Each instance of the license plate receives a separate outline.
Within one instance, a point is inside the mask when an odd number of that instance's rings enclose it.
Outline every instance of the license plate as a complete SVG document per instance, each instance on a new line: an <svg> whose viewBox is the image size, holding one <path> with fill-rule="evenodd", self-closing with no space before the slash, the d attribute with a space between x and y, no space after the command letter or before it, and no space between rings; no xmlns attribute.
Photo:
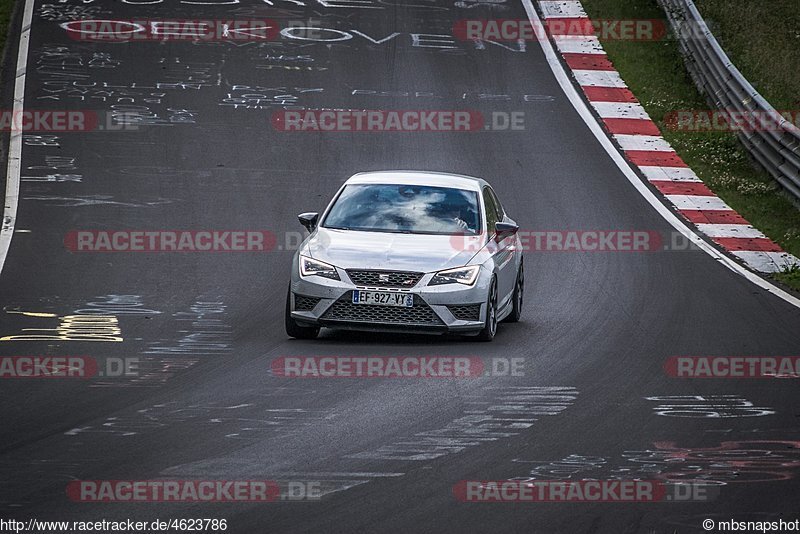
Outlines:
<svg viewBox="0 0 800 534"><path fill-rule="evenodd" d="M391 306L406 307L413 307L413 295L409 294L380 291L363 291L358 290L353 291L352 302L354 304Z"/></svg>

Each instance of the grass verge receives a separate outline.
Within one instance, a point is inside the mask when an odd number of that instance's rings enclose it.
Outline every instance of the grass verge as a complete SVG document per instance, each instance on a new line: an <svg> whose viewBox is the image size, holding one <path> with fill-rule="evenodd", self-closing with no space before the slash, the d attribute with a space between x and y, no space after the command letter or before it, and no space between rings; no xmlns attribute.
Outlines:
<svg viewBox="0 0 800 534"><path fill-rule="evenodd" d="M7 41L9 27L14 10L15 0L0 0L0 58L8 60L9 65L14 59L6 57L5 45ZM10 88L12 84L6 82L3 75L10 74L12 81L14 68L7 64L0 65L0 101L9 102L8 97L11 93ZM0 161L4 167L6 162L6 149L8 137L5 133L0 136ZM0 171L0 199L4 199L5 195L6 181L5 170Z"/></svg>
<svg viewBox="0 0 800 534"><path fill-rule="evenodd" d="M696 0L696 4L725 51L743 74L777 110L797 110L800 105L800 9L797 0L746 1L742 2L727 0Z"/></svg>
<svg viewBox="0 0 800 534"><path fill-rule="evenodd" d="M685 67L676 42L670 39L652 41L603 40L602 44L617 70L677 152L706 184L729 205L787 251L800 258L800 212L782 192L776 182L766 173L754 167L734 134L726 132L688 132L671 130L664 123L665 114L673 111L710 109L704 97L698 92ZM584 8L592 19L664 19L665 15L654 0L583 0ZM773 275L777 280L800 292L800 270ZM731 10L731 3L724 0L701 0L698 6L704 11L713 5L721 11ZM757 48L754 58L762 54L762 63L774 55L780 55L780 50L770 50L766 44ZM746 49L756 38L753 34L741 38L741 48ZM720 20L719 29L731 27ZM789 84L791 79L788 75L782 83ZM775 39L768 39L767 43L776 43ZM796 26L790 31L800 33ZM779 87L772 81L770 87ZM718 12L708 16L718 17Z"/></svg>

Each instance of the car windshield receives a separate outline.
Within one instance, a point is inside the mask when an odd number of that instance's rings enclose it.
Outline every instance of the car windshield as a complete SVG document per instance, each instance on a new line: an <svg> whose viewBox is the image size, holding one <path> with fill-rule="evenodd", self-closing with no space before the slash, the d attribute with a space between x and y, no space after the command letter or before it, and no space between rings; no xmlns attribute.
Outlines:
<svg viewBox="0 0 800 534"><path fill-rule="evenodd" d="M445 187L387 184L355 184L346 186L337 199L323 223L325 228L366 231L448 235L461 234L474 235L479 232L480 221L477 192Z"/></svg>

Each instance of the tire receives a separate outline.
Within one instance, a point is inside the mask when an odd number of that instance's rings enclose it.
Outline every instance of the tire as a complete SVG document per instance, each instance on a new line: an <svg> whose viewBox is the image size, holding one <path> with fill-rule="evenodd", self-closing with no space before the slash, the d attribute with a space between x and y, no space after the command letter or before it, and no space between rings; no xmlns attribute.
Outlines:
<svg viewBox="0 0 800 534"><path fill-rule="evenodd" d="M524 265L520 262L520 266L515 284L514 291L512 297L512 310L508 317L504 318L504 322L515 323L519 321L521 317L524 300L523 301L524 293Z"/></svg>
<svg viewBox="0 0 800 534"><path fill-rule="evenodd" d="M316 339L319 333L320 329L321 328L312 326L308 327L298 325L295 320L291 316L291 288L287 292L285 312L285 329L288 336L299 339Z"/></svg>
<svg viewBox="0 0 800 534"><path fill-rule="evenodd" d="M493 340L496 334L498 322L497 319L497 282L493 277L487 301L487 309L485 325L476 337L478 341L488 342Z"/></svg>

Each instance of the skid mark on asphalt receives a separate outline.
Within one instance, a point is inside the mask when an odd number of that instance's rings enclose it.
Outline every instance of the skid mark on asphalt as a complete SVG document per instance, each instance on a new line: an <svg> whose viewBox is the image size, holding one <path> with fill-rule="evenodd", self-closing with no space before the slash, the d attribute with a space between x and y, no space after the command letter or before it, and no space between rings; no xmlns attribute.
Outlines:
<svg viewBox="0 0 800 534"><path fill-rule="evenodd" d="M512 462L528 465L528 473L512 479L521 481L607 479L612 480L657 479L675 483L690 483L720 486L772 482L790 480L800 474L800 440L759 440L745 439L725 441L714 447L679 447L673 442L655 442L651 448L623 451L618 458L575 454L571 454L559 460L545 461L516 458Z"/></svg>
<svg viewBox="0 0 800 534"><path fill-rule="evenodd" d="M725 395L660 396L646 397L648 401L661 403L653 408L656 415L667 417L692 418L735 418L767 416L777 414L773 408L757 406L752 402L738 395L728 394Z"/></svg>
<svg viewBox="0 0 800 534"><path fill-rule="evenodd" d="M83 303L53 305L50 298L30 301L26 307L17 306L6 307L5 314L0 318L4 324L0 332L0 347L6 346L8 354L17 355L22 350L29 354L58 355L63 351L62 342L83 342L92 344L81 350L96 361L99 370L109 371L90 376L89 388L146 388L161 387L177 375L202 361L204 356L228 354L233 351L232 328L226 317L227 307L219 296L198 297L188 308L168 315L163 311L146 305L146 297L136 294L108 294L89 298ZM146 329L150 327L159 328L159 332L174 331L175 336L145 343ZM95 342L124 342L137 344L140 348L132 348L127 344L115 352L94 347ZM122 322L135 323L138 337L123 336ZM41 310L68 308L73 312L61 313ZM120 363L124 363L124 372L111 368ZM26 344L24 349L17 348L21 342ZM47 342L45 347L36 342ZM140 354L131 358L131 352ZM147 321L156 318L160 321Z"/></svg>
<svg viewBox="0 0 800 534"><path fill-rule="evenodd" d="M148 355L168 354L205 355L213 355L228 354L233 351L233 329L226 318L227 307L220 298L208 299L201 298L195 301L188 310L175 313L173 317L178 323L178 332L183 335L176 341L170 341L162 340L149 343L149 347L142 353Z"/></svg>
<svg viewBox="0 0 800 534"><path fill-rule="evenodd" d="M74 310L74 314L93 315L131 315L136 316L140 315L147 316L160 314L163 312L144 307L143 298L141 295L110 294L94 297L99 300L92 301L87 303L85 308Z"/></svg>
<svg viewBox="0 0 800 534"><path fill-rule="evenodd" d="M314 472L296 471L286 472L284 468L271 468L260 455L250 458L242 458L240 450L237 458L220 457L174 466L161 472L162 476L187 476L198 477L221 476L264 476L269 478L284 477L300 482L335 481L335 491L343 491L374 479L402 477L407 471L374 471L375 461L403 461L418 462L429 461L487 443L520 435L542 417L557 415L572 405L579 394L575 387L490 386L465 399L463 414L443 427L416 434L377 449L343 456L353 470L345 472ZM332 413L326 422L335 417Z"/></svg>
<svg viewBox="0 0 800 534"><path fill-rule="evenodd" d="M148 388L161 387L181 372L189 369L200 362L200 358L172 356L163 358L153 357L136 358L135 369L130 373L134 376L124 376L106 380L95 380L90 384L89 388Z"/></svg>
<svg viewBox="0 0 800 534"><path fill-rule="evenodd" d="M64 21L80 19L92 19L96 18L100 15L109 13L109 11L104 9L99 6L90 6L70 5L63 3L57 4L45 3L40 6L36 13L38 17L48 21Z"/></svg>
<svg viewBox="0 0 800 534"><path fill-rule="evenodd" d="M197 404L173 401L110 417L96 424L72 429L66 432L66 436L76 436L86 434L106 434L121 437L136 436L158 430L171 431L188 424L194 431L201 432L205 435L214 434L224 438L242 440L257 440L269 438L284 438L301 429L325 421L330 412L323 410L309 410L298 408L267 408L248 403L228 406L215 403Z"/></svg>
<svg viewBox="0 0 800 534"><path fill-rule="evenodd" d="M541 416L554 416L567 409L577 399L578 391L573 387L508 386L488 388L466 402L469 409L464 410L464 415L452 421L442 428L414 434L407 439L383 446L377 449L346 456L355 459L420 461L432 460L492 441L517 436L532 426Z"/></svg>
<svg viewBox="0 0 800 534"><path fill-rule="evenodd" d="M69 441L58 448L54 454L52 448L45 448L43 452L27 448L6 456L0 462L0 478L5 481L0 487L0 506L15 508L33 505L45 499L62 497L68 481L95 478L100 470L118 466L118 460L106 454L105 439L112 437L125 441L158 431L176 432L191 435L217 436L221 439L256 441L268 439L286 439L301 429L322 424L331 416L326 412L292 408L267 408L251 403L231 405L215 403L191 403L169 402L150 406L134 412L108 417L96 424L74 428L64 433ZM329 475L320 474L312 480L320 483L319 490L323 495L365 483L362 475L353 473L333 473ZM295 477L282 473L276 480L297 481ZM25 477L17 476L24 471Z"/></svg>
<svg viewBox="0 0 800 534"><path fill-rule="evenodd" d="M80 207L105 205L138 208L142 208L155 207L175 202L175 199L169 199L159 198L147 201L125 201L115 200L112 195L92 195L81 197L75 197L48 195L33 195L22 197L26 200L43 202L47 202L54 206L61 207Z"/></svg>

